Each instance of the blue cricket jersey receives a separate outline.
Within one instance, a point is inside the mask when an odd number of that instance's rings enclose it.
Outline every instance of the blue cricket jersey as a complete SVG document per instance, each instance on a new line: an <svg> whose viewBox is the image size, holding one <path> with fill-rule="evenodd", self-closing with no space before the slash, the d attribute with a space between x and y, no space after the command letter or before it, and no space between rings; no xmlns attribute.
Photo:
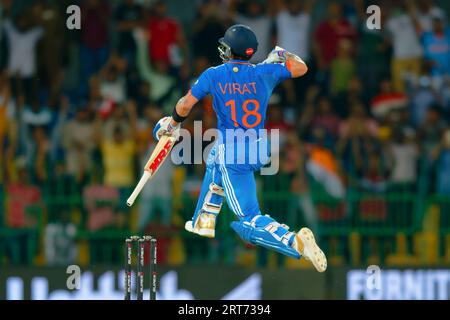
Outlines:
<svg viewBox="0 0 450 320"><path fill-rule="evenodd" d="M220 132L225 141L225 129L241 129L247 132L253 128L258 135L259 130L264 128L268 102L274 88L283 80L291 78L291 74L284 63L274 64L259 64L255 65L239 60L231 60L219 66L207 69L199 78L191 88L191 92L193 96L200 100L208 94L211 94L213 98L213 107L217 115L219 132Z"/></svg>
<svg viewBox="0 0 450 320"><path fill-rule="evenodd" d="M432 75L443 75L450 74L450 28L448 28L440 37L433 32L427 32L422 35L422 43L424 48L424 52L425 58L435 62L437 64L433 66L431 71Z"/></svg>

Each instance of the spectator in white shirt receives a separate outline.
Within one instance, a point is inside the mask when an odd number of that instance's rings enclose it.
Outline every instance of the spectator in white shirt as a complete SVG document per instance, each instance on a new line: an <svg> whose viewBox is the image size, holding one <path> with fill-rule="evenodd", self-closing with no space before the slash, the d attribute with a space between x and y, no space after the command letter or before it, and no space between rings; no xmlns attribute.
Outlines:
<svg viewBox="0 0 450 320"><path fill-rule="evenodd" d="M395 129L392 141L388 146L388 151L392 161L391 182L397 184L407 184L412 185L417 179L417 163L419 156L419 149L415 141L415 133L412 129L408 130Z"/></svg>
<svg viewBox="0 0 450 320"><path fill-rule="evenodd" d="M8 69L10 75L15 75L21 78L30 78L36 73L36 44L43 34L43 29L40 27L29 27L27 20L25 16L20 16L17 21L17 27L8 17L4 22L4 28L8 41L9 48Z"/></svg>
<svg viewBox="0 0 450 320"><path fill-rule="evenodd" d="M17 23L13 23L10 18L3 19L3 27L7 41L8 52L7 63L7 70L10 77L15 80L13 83L13 92L19 93L25 96L27 103L36 98L35 93L34 78L37 68L36 66L37 44L44 32L42 28L37 26L31 26L28 19L24 14L17 18Z"/></svg>
<svg viewBox="0 0 450 320"><path fill-rule="evenodd" d="M310 0L306 2L302 2L299 0L287 0L284 7L276 16L276 44L300 57L308 64L310 71L303 77L296 79L285 81L283 85L287 103L292 106L298 101L302 101L308 87L312 83L313 67L310 63L310 39L311 17L310 13L314 4L314 0Z"/></svg>
<svg viewBox="0 0 450 320"><path fill-rule="evenodd" d="M391 14L386 23L386 30L389 32L393 49L393 58L391 64L391 70L392 78L395 90L399 92L405 92L405 79L408 77L415 76L419 74L421 67L421 59L423 51L418 38L412 17L405 12L403 9L397 8Z"/></svg>
<svg viewBox="0 0 450 320"><path fill-rule="evenodd" d="M310 1L302 8L302 3L298 0L288 0L286 3L286 8L278 13L276 18L277 36L277 44L287 50L301 57L304 61L308 61L310 57L309 35L311 23L310 10L312 6L312 2Z"/></svg>

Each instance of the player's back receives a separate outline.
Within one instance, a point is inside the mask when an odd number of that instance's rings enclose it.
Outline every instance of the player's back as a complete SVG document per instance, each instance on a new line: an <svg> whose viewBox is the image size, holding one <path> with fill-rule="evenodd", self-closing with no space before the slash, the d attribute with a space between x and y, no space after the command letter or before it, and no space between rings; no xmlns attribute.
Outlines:
<svg viewBox="0 0 450 320"><path fill-rule="evenodd" d="M213 106L217 115L218 123L218 128L223 135L226 135L226 129L234 130L241 129L247 132L253 129L256 135L258 135L259 130L264 128L265 121L268 102L275 86L281 81L291 76L284 64L261 64L255 65L242 61L236 60L232 60L219 66L210 68L203 73L192 89L192 94L199 99L209 93L213 98Z"/></svg>

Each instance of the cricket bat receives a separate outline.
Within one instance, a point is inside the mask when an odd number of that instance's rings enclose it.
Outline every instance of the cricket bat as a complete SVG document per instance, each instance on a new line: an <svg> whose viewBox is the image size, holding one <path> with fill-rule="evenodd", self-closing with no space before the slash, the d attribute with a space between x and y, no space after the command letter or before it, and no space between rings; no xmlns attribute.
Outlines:
<svg viewBox="0 0 450 320"><path fill-rule="evenodd" d="M154 176L161 166L164 161L168 156L176 141L175 137L163 135L156 146L151 155L144 168L144 172L134 190L130 196L127 200L127 205L131 207L135 201L137 197L149 179L150 179Z"/></svg>

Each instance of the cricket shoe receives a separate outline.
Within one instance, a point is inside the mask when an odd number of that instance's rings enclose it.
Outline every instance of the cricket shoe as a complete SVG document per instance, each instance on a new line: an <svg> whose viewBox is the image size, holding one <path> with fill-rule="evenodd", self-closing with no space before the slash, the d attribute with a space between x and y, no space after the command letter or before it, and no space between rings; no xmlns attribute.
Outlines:
<svg viewBox="0 0 450 320"><path fill-rule="evenodd" d="M196 221L192 224L192 220L186 222L185 229L190 232L198 234L198 235L210 238L215 238L215 231L216 215L204 212L198 214Z"/></svg>
<svg viewBox="0 0 450 320"><path fill-rule="evenodd" d="M316 242L313 234L310 229L305 227L300 230L295 236L292 247L300 253L304 258L312 263L318 272L324 272L327 268L327 260L325 255L319 247Z"/></svg>

